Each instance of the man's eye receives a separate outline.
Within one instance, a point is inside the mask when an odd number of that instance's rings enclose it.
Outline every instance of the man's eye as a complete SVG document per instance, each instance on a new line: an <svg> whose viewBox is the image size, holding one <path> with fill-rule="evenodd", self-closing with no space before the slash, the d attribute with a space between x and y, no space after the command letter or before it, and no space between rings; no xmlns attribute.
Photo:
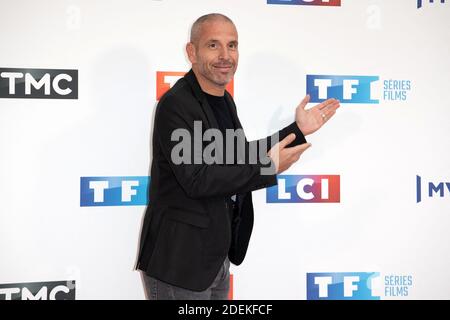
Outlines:
<svg viewBox="0 0 450 320"><path fill-rule="evenodd" d="M216 44L213 43L208 46L211 48L216 48Z"/></svg>

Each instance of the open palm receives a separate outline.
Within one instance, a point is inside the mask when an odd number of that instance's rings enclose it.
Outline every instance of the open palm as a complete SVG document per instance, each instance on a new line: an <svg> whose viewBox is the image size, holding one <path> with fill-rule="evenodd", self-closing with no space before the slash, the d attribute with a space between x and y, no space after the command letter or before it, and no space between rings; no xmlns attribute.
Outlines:
<svg viewBox="0 0 450 320"><path fill-rule="evenodd" d="M296 116L295 116L297 125L304 135L308 135L316 131L336 113L336 111L340 106L339 100L332 98L325 101L309 109L304 109L310 100L310 96L306 95L305 97L297 107L296 110Z"/></svg>

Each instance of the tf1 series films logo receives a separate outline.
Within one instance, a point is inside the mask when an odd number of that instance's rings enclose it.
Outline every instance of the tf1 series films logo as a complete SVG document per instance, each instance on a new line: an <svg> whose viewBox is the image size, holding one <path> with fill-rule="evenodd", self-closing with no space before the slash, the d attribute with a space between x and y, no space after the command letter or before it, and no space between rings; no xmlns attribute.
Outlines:
<svg viewBox="0 0 450 320"><path fill-rule="evenodd" d="M413 275L398 275L388 274L381 276L379 272L331 272L329 273L307 273L307 300L368 300L393 299L403 299L410 296L413 285Z"/></svg>
<svg viewBox="0 0 450 320"><path fill-rule="evenodd" d="M344 103L373 104L379 104L379 97L386 101L407 101L408 95L412 88L411 80L402 79L398 80L394 79L387 79L383 80L382 89L382 94L378 86L379 76L365 76L343 75L307 75L307 86L306 91L311 96L310 102L322 102L329 98L335 98Z"/></svg>

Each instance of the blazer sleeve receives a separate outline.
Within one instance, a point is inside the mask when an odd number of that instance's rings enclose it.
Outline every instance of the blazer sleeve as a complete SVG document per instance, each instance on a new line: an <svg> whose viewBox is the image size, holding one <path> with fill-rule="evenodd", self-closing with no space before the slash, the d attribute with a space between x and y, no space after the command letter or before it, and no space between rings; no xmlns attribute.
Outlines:
<svg viewBox="0 0 450 320"><path fill-rule="evenodd" d="M196 115L192 113L192 108L186 108L183 104L176 96L171 95L165 97L163 101L158 105L155 117L155 132L154 136L178 182L189 197L196 199L200 198L222 196L230 196L237 193L243 193L271 186L277 184L276 174L266 174L269 167L274 167L273 163L266 153L260 154L261 160L254 164L246 162L245 164L206 164L203 160L200 164L194 163L194 122ZM174 148L181 141L172 139L172 133L177 129L184 131L190 139L191 150L189 163L183 163L177 164L173 162L172 155ZM280 137L285 136L296 129L291 125L280 131ZM267 137L269 145L271 139Z"/></svg>
<svg viewBox="0 0 450 320"><path fill-rule="evenodd" d="M286 147L293 147L307 142L304 135L298 127L295 121L282 129L268 137L255 141L249 143L258 143L258 146L267 146L265 150L266 152L270 150L274 145L288 136L289 134L294 133L295 135L295 140Z"/></svg>

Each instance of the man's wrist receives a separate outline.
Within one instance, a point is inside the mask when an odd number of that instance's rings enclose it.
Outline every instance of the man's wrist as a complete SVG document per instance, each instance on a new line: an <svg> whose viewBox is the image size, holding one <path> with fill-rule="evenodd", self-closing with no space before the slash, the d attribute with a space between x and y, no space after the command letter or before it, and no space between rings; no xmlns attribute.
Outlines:
<svg viewBox="0 0 450 320"><path fill-rule="evenodd" d="M310 134L310 132L305 131L301 129L301 125L300 125L299 121L295 121L296 124L298 129L302 132L303 136L306 136Z"/></svg>
<svg viewBox="0 0 450 320"><path fill-rule="evenodd" d="M298 121L296 121L292 123L287 127L285 129L287 134L288 133L294 133L296 136L295 140L290 144L287 146L290 147L302 144L307 142L305 138L305 135L301 130L297 122Z"/></svg>

